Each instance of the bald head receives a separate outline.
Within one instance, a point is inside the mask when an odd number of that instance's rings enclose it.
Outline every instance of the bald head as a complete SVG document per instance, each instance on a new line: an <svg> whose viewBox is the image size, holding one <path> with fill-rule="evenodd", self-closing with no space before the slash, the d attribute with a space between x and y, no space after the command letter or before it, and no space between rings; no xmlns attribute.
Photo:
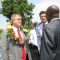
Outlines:
<svg viewBox="0 0 60 60"><path fill-rule="evenodd" d="M59 18L59 10L58 6L54 5L52 5L48 7L46 11L47 18L48 22L52 19L55 18Z"/></svg>

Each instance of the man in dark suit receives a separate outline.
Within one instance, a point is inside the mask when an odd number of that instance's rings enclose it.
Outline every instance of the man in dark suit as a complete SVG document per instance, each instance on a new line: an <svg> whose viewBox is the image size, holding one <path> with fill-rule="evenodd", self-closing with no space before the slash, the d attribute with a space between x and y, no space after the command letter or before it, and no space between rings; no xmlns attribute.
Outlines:
<svg viewBox="0 0 60 60"><path fill-rule="evenodd" d="M40 60L60 60L60 26L59 28L60 24L59 13L59 9L56 5L52 5L48 7L46 11L47 19L49 23L46 25L42 38L41 45L40 56Z"/></svg>

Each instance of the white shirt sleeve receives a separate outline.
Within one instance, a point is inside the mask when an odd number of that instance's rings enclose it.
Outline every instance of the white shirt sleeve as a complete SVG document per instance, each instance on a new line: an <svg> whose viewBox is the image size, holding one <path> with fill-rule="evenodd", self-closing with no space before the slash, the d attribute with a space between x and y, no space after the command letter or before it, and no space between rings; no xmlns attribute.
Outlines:
<svg viewBox="0 0 60 60"><path fill-rule="evenodd" d="M31 43L36 46L37 46L37 35L35 29L34 29L30 31L30 35L31 33L29 43Z"/></svg>

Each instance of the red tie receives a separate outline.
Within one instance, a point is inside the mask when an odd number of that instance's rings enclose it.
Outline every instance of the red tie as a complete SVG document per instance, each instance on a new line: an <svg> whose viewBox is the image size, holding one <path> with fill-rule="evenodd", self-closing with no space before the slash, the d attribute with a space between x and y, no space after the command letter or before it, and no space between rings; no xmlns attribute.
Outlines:
<svg viewBox="0 0 60 60"><path fill-rule="evenodd" d="M22 48L22 60L26 60L26 49L23 45ZM18 29L18 34L21 39L22 37L19 30ZM17 42L21 44L20 40L17 40L19 41Z"/></svg>

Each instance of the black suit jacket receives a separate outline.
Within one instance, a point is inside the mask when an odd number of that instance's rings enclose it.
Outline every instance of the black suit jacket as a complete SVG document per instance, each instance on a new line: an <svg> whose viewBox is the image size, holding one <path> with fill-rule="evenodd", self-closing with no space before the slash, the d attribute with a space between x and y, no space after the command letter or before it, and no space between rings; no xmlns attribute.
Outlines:
<svg viewBox="0 0 60 60"><path fill-rule="evenodd" d="M56 19L51 21L47 24L47 25L43 34L41 44L40 56L40 60L60 60L60 19Z"/></svg>

